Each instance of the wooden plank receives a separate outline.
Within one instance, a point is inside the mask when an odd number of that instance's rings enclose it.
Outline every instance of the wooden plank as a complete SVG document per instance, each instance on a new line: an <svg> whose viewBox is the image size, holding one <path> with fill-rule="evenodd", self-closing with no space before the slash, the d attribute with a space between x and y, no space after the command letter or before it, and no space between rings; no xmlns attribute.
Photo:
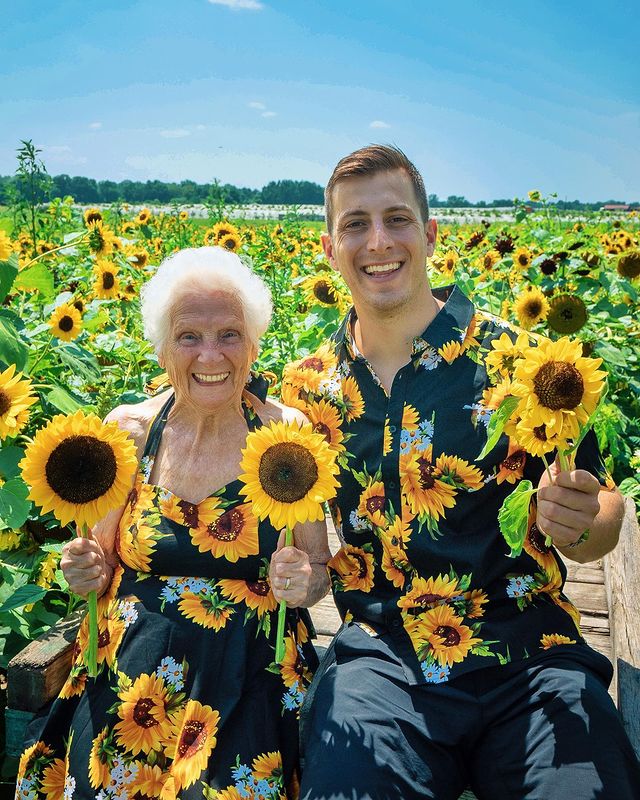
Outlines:
<svg viewBox="0 0 640 800"><path fill-rule="evenodd" d="M57 695L68 677L70 670L73 646L82 618L87 610L83 608L60 620L47 632L33 641L10 661L7 668L7 681L8 685L7 704L9 708L24 711L37 711Z"/></svg>
<svg viewBox="0 0 640 800"><path fill-rule="evenodd" d="M565 593L574 605L585 615L608 617L608 606L607 595L604 584L587 584L571 582L566 584L565 589Z"/></svg>
<svg viewBox="0 0 640 800"><path fill-rule="evenodd" d="M625 512L618 546L604 558L605 580L609 602L613 653L617 679L618 705L625 727L636 753L640 756L640 534L634 501L630 498L625 498Z"/></svg>
<svg viewBox="0 0 640 800"><path fill-rule="evenodd" d="M567 582L576 582L590 584L604 584L604 572L602 564L600 561L585 564L581 564L574 562L566 561L567 571Z"/></svg>

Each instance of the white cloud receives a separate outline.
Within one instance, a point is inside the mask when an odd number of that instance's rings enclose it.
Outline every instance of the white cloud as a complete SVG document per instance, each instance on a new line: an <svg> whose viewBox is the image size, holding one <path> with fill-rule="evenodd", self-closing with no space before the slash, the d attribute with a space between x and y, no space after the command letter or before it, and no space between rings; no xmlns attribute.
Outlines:
<svg viewBox="0 0 640 800"><path fill-rule="evenodd" d="M96 121L91 123L90 123L88 127L92 130L98 130L102 128L102 122Z"/></svg>
<svg viewBox="0 0 640 800"><path fill-rule="evenodd" d="M276 116L276 112L272 111L264 111L261 115L262 117L267 118L275 117Z"/></svg>
<svg viewBox="0 0 640 800"><path fill-rule="evenodd" d="M384 129L392 127L387 123L381 120L375 120L370 123L369 127L375 129Z"/></svg>
<svg viewBox="0 0 640 800"><path fill-rule="evenodd" d="M248 107L259 110L265 110L266 108L265 104L261 102L255 101L253 101L248 103Z"/></svg>
<svg viewBox="0 0 640 800"><path fill-rule="evenodd" d="M206 126L203 124L198 124L195 126L195 130L198 131L202 131L206 130Z"/></svg>
<svg viewBox="0 0 640 800"><path fill-rule="evenodd" d="M208 0L210 4L218 5L222 5L235 10L243 9L246 10L260 10L264 7L262 3L257 0Z"/></svg>
<svg viewBox="0 0 640 800"><path fill-rule="evenodd" d="M164 138L172 139L181 138L185 137L190 136L190 131L183 128L179 128L177 129L168 129L160 131L160 135Z"/></svg>

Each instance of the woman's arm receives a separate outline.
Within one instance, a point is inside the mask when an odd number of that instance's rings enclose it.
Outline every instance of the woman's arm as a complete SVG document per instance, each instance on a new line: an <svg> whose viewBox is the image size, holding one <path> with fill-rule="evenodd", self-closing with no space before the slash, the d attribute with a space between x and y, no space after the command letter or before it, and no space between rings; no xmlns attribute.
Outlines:
<svg viewBox="0 0 640 800"><path fill-rule="evenodd" d="M330 587L326 565L331 556L328 543L326 523L324 519L317 522L311 522L299 525L294 530L294 546L284 546L284 532L281 534L277 550L272 556L269 575L273 592L277 601L285 600L290 607L310 607L326 595Z"/></svg>

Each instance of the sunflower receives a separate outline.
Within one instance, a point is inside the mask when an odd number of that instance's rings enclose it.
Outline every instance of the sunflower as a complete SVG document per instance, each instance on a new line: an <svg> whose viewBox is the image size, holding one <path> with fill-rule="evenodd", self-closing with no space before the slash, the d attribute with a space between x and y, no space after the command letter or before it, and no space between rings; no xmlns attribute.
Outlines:
<svg viewBox="0 0 640 800"><path fill-rule="evenodd" d="M119 526L117 546L119 555L122 561L132 569L142 572L150 572L151 557L155 548L157 532L155 528L140 520L126 525L122 520Z"/></svg>
<svg viewBox="0 0 640 800"><path fill-rule="evenodd" d="M549 311L547 317L547 325L553 330L562 334L573 334L580 330L586 323L588 316L587 308L583 300L576 295L566 294L562 294L551 298Z"/></svg>
<svg viewBox="0 0 640 800"><path fill-rule="evenodd" d="M300 396L300 388L288 381L283 380L281 387L281 393L280 398L283 404L306 412L307 408L307 404Z"/></svg>
<svg viewBox="0 0 640 800"><path fill-rule="evenodd" d="M186 590L182 595L179 605L181 613L196 624L208 629L218 631L224 628L235 611L228 602L220 599L216 592L196 593Z"/></svg>
<svg viewBox="0 0 640 800"><path fill-rule="evenodd" d="M30 413L29 408L39 399L32 394L32 384L28 378L24 378L21 372L16 373L15 364L11 364L7 369L0 373L0 440L10 436L16 436L27 423Z"/></svg>
<svg viewBox="0 0 640 800"><path fill-rule="evenodd" d="M240 479L244 484L240 492L250 500L255 514L262 520L268 517L275 528L280 529L286 526L293 528L296 523L324 519L324 512L321 504L335 495L337 484L335 476L338 471L333 452L322 435L314 432L310 424L273 422L268 426L264 426L251 432L247 438L247 445L242 454Z"/></svg>
<svg viewBox="0 0 640 800"><path fill-rule="evenodd" d="M43 771L40 790L48 800L61 800L64 796L65 784L67 776L67 764L65 759L55 758L51 764L47 765Z"/></svg>
<svg viewBox="0 0 640 800"><path fill-rule="evenodd" d="M323 435L329 445L335 452L339 453L345 449L341 443L344 438L340 427L341 423L341 418L339 412L332 404L322 398L319 402L310 404L306 406L305 410L315 432Z"/></svg>
<svg viewBox="0 0 640 800"><path fill-rule="evenodd" d="M184 221L188 220L189 216L188 212L185 210L183 210L179 212L178 217L180 221Z"/></svg>
<svg viewBox="0 0 640 800"><path fill-rule="evenodd" d="M88 223L88 242L90 250L98 256L105 256L112 252L113 248L113 241L115 237L112 231L104 226L102 220L92 222Z"/></svg>
<svg viewBox="0 0 640 800"><path fill-rule="evenodd" d="M129 247L126 252L128 261L133 263L137 268L141 269L145 267L148 261L149 255L147 251L140 247L137 248L133 247Z"/></svg>
<svg viewBox="0 0 640 800"><path fill-rule="evenodd" d="M229 251L234 252L240 249L242 242L241 237L237 234L228 234L223 237L219 238L217 245Z"/></svg>
<svg viewBox="0 0 640 800"><path fill-rule="evenodd" d="M95 789L106 786L110 779L111 759L114 754L114 750L110 733L109 727L106 725L93 741L89 761L89 781L91 786Z"/></svg>
<svg viewBox="0 0 640 800"><path fill-rule="evenodd" d="M97 297L104 299L113 299L118 297L120 285L117 275L119 271L119 267L112 262L98 261L94 268L94 284L93 288Z"/></svg>
<svg viewBox="0 0 640 800"><path fill-rule="evenodd" d="M58 696L61 699L67 699L82 695L86 687L87 675L86 671L84 669L72 668L70 673Z"/></svg>
<svg viewBox="0 0 640 800"><path fill-rule="evenodd" d="M313 305L316 304L327 307L335 307L340 305L341 299L341 293L330 274L323 273L319 275L313 275L304 280L301 287L309 304Z"/></svg>
<svg viewBox="0 0 640 800"><path fill-rule="evenodd" d="M439 605L421 615L420 620L420 635L428 641L434 657L441 666L451 666L455 663L462 662L473 646L480 643L481 639L474 637L472 629L463 624L462 618L458 617L448 605Z"/></svg>
<svg viewBox="0 0 640 800"><path fill-rule="evenodd" d="M345 408L345 417L347 422L351 422L359 418L365 412L365 405L360 390L356 381L353 377L349 376L342 380L342 398Z"/></svg>
<svg viewBox="0 0 640 800"><path fill-rule="evenodd" d="M32 772L38 763L44 760L48 761L49 757L53 755L53 750L47 745L43 741L39 740L24 751L21 756L18 769L18 775L22 776L26 773Z"/></svg>
<svg viewBox="0 0 640 800"><path fill-rule="evenodd" d="M70 416L58 415L44 428L38 431L26 450L25 456L20 463L23 478L30 487L29 498L41 507L44 514L51 510L63 526L74 520L77 524L91 527L111 510L123 504L131 487L133 474L137 467L136 447L126 432L121 430L115 422L104 424L93 414L85 416L81 410Z"/></svg>
<svg viewBox="0 0 640 800"><path fill-rule="evenodd" d="M488 595L481 590L471 590L464 593L464 597L466 602L466 610L465 615L469 618L473 619L482 617L484 614L484 609L481 607L488 602Z"/></svg>
<svg viewBox="0 0 640 800"><path fill-rule="evenodd" d="M443 481L441 471L431 462L431 454L432 450L431 445L423 452L411 450L408 454L400 454L400 472L402 491L413 514L429 517L436 520L443 516L446 508L452 508L455 504L456 488Z"/></svg>
<svg viewBox="0 0 640 800"><path fill-rule="evenodd" d="M149 209L145 207L139 211L134 221L139 225L145 225L149 223L152 217L152 213Z"/></svg>
<svg viewBox="0 0 640 800"><path fill-rule="evenodd" d="M403 520L401 516L396 516L393 521L386 529L380 530L379 535L383 549L382 566L387 578L398 588L403 587L406 579L406 573L411 569L407 558L406 547L410 540L412 531L409 518Z"/></svg>
<svg viewBox="0 0 640 800"><path fill-rule="evenodd" d="M128 786L128 797L135 798L157 798L161 800L175 800L176 796L173 776L168 772L163 772L161 768L156 764L152 765L144 762L135 762L131 766L135 765L136 769L135 779Z"/></svg>
<svg viewBox="0 0 640 800"><path fill-rule="evenodd" d="M636 250L624 254L618 259L616 268L618 273L621 277L632 281L640 275L640 250Z"/></svg>
<svg viewBox="0 0 640 800"><path fill-rule="evenodd" d="M386 525L386 520L384 512L385 504L385 498L384 485L382 481L370 479L368 485L361 494L357 511L359 517L369 520L374 526L381 527Z"/></svg>
<svg viewBox="0 0 640 800"><path fill-rule="evenodd" d="M282 758L279 752L274 751L259 756L254 759L252 763L252 770L256 779L279 779L282 774Z"/></svg>
<svg viewBox="0 0 640 800"><path fill-rule="evenodd" d="M410 404L405 404L403 408L402 421L402 429L411 432L417 430L420 420L420 416L415 407Z"/></svg>
<svg viewBox="0 0 640 800"><path fill-rule="evenodd" d="M297 683L299 687L306 685L310 682L312 676L305 662L302 658L293 635L289 635L285 637L285 651L284 656L279 663L280 673L285 686L290 687Z"/></svg>
<svg viewBox="0 0 640 800"><path fill-rule="evenodd" d="M514 484L523 477L524 466L526 462L527 451L516 442L510 439L507 455L500 464L496 479L498 485L506 481L507 483Z"/></svg>
<svg viewBox="0 0 640 800"><path fill-rule="evenodd" d="M348 545L344 545L327 563L327 567L337 575L342 591L359 590L366 593L370 592L373 587L375 563L373 555L361 548Z"/></svg>
<svg viewBox="0 0 640 800"><path fill-rule="evenodd" d="M492 270L495 265L500 261L502 257L498 251L494 249L488 251L478 259L478 263L481 268L486 271Z"/></svg>
<svg viewBox="0 0 640 800"><path fill-rule="evenodd" d="M467 461L456 456L441 454L436 461L436 467L440 472L442 476L442 480L452 484L457 488L475 491L483 487L484 483L484 477L481 471L476 467L471 466Z"/></svg>
<svg viewBox="0 0 640 800"><path fill-rule="evenodd" d="M549 310L549 302L545 296L539 288L535 286L528 286L516 299L514 306L514 310L520 324L524 329L528 330L532 327L546 318Z"/></svg>
<svg viewBox="0 0 640 800"><path fill-rule="evenodd" d="M529 340L527 334L520 334L515 342L507 333L502 333L498 340L494 339L491 343L492 350L485 358L485 366L486 370L489 375L496 373L503 376L508 376L512 374L516 361L521 358L525 348L529 346Z"/></svg>
<svg viewBox="0 0 640 800"><path fill-rule="evenodd" d="M222 221L215 224L211 230L211 232L214 238L214 244L218 244L225 236L233 236L239 239L239 232L236 226L227 221Z"/></svg>
<svg viewBox="0 0 640 800"><path fill-rule="evenodd" d="M180 525L194 529L198 528L200 521L200 513L201 507L203 512L203 525L205 516L207 525L219 517L222 512L218 498L209 498L198 505L181 499L170 493L161 493L159 507L162 516ZM147 486L143 484L142 489Z"/></svg>
<svg viewBox="0 0 640 800"><path fill-rule="evenodd" d="M70 341L74 339L81 333L82 327L82 318L80 313L74 304L61 303L54 311L49 319L48 324L53 335L64 341Z"/></svg>
<svg viewBox="0 0 640 800"><path fill-rule="evenodd" d="M0 552L4 551L7 552L19 548L22 543L22 538L19 531L11 530L0 531Z"/></svg>
<svg viewBox="0 0 640 800"><path fill-rule="evenodd" d="M97 208L89 208L84 211L83 217L85 222L87 226L91 223L98 222L103 222L103 217L102 212Z"/></svg>
<svg viewBox="0 0 640 800"><path fill-rule="evenodd" d="M544 634L540 640L542 649L548 650L552 647L565 644L576 644L576 641L566 636L558 634Z"/></svg>
<svg viewBox="0 0 640 800"><path fill-rule="evenodd" d="M461 343L455 340L451 340L443 344L438 350L438 355L442 357L450 365L461 353Z"/></svg>
<svg viewBox="0 0 640 800"><path fill-rule="evenodd" d="M233 563L237 562L239 558L255 555L259 553L258 528L258 520L252 511L251 503L247 502L225 510L221 508L216 516L212 521L200 520L197 529L190 528L189 532L193 543L201 553L210 552L214 558L224 558Z"/></svg>
<svg viewBox="0 0 640 800"><path fill-rule="evenodd" d="M11 241L7 234L2 230L0 230L0 261L6 261L10 256L13 251L13 246Z"/></svg>
<svg viewBox="0 0 640 800"><path fill-rule="evenodd" d="M392 451L393 443L393 437L390 426L388 418L386 418L385 421L383 433L383 457L387 455Z"/></svg>
<svg viewBox="0 0 640 800"><path fill-rule="evenodd" d="M505 432L509 437L514 439L525 452L534 456L540 457L556 449L564 450L567 446L566 437L557 436L543 424L537 426L529 415L523 419L510 420L505 427Z"/></svg>
<svg viewBox="0 0 640 800"><path fill-rule="evenodd" d="M330 343L326 342L314 353L286 366L283 373L283 382L287 382L298 388L306 391L315 392L326 373L335 368L337 363L335 353Z"/></svg>
<svg viewBox="0 0 640 800"><path fill-rule="evenodd" d="M458 254L454 250L449 250L442 256L441 267L441 271L449 275L453 273L459 258Z"/></svg>
<svg viewBox="0 0 640 800"><path fill-rule="evenodd" d="M277 607L277 603L271 589L269 581L263 577L254 581L238 579L223 579L218 581L217 585L223 596L231 600L235 603L244 602L250 610L256 610L259 619L267 612L274 611Z"/></svg>
<svg viewBox="0 0 640 800"><path fill-rule="evenodd" d="M137 677L130 687L119 692L120 704L118 708L119 721L114 728L118 744L131 752L134 756L141 752L148 753L161 750L171 738L172 730L172 720L166 713L170 698L164 681L154 674L149 675L144 673Z"/></svg>
<svg viewBox="0 0 640 800"><path fill-rule="evenodd" d="M526 247L518 247L513 254L513 262L515 266L522 270L526 269L530 266L532 259L532 252Z"/></svg>
<svg viewBox="0 0 640 800"><path fill-rule="evenodd" d="M559 571L557 562L550 544L547 544L547 537L541 532L536 523L536 509L535 504L532 504L529 513L529 517L527 525L527 533L524 539L523 548L528 555L539 565L547 576L552 576Z"/></svg>
<svg viewBox="0 0 640 800"><path fill-rule="evenodd" d="M125 632L125 625L123 620L118 616L111 615L99 619L98 624L98 640L97 663L105 663L109 668L113 665L116 654ZM89 644L89 617L85 616L80 627L78 638L81 652L86 654Z"/></svg>
<svg viewBox="0 0 640 800"><path fill-rule="evenodd" d="M398 600L398 607L406 611L416 609L425 610L437 606L461 595L458 585L458 580L447 575L440 574L436 577L422 578L415 578L412 583L411 590Z"/></svg>
<svg viewBox="0 0 640 800"><path fill-rule="evenodd" d="M169 771L181 788L187 788L195 782L200 774L205 768L213 751L217 744L216 736L220 719L220 715L218 711L207 705L202 704L196 700L190 699L176 717L173 729L175 737L175 743L170 747L169 754L174 759Z"/></svg>
<svg viewBox="0 0 640 800"><path fill-rule="evenodd" d="M572 439L576 437L576 425L583 425L596 408L604 383L605 373L597 369L603 360L583 357L580 343L564 337L555 342L544 340L536 347L528 348L514 371L514 395L521 397L522 414L523 420L535 426L545 425L553 435L566 436L565 431L569 431Z"/></svg>

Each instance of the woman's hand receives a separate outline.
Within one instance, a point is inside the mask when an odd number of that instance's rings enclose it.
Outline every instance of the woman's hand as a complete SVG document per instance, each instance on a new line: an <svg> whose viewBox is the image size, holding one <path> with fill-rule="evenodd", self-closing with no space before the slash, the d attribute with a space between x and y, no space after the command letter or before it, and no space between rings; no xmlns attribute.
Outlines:
<svg viewBox="0 0 640 800"><path fill-rule="evenodd" d="M99 596L105 592L110 584L113 576L113 569L107 560L100 544L93 538L78 537L65 544L62 551L60 566L72 592L82 597L86 597L91 591L96 591Z"/></svg>
<svg viewBox="0 0 640 800"><path fill-rule="evenodd" d="M304 605L307 601L312 572L309 556L306 552L293 546L284 546L285 536L284 530L280 535L277 550L273 553L270 564L269 576L273 593L277 601L285 601L290 608Z"/></svg>

